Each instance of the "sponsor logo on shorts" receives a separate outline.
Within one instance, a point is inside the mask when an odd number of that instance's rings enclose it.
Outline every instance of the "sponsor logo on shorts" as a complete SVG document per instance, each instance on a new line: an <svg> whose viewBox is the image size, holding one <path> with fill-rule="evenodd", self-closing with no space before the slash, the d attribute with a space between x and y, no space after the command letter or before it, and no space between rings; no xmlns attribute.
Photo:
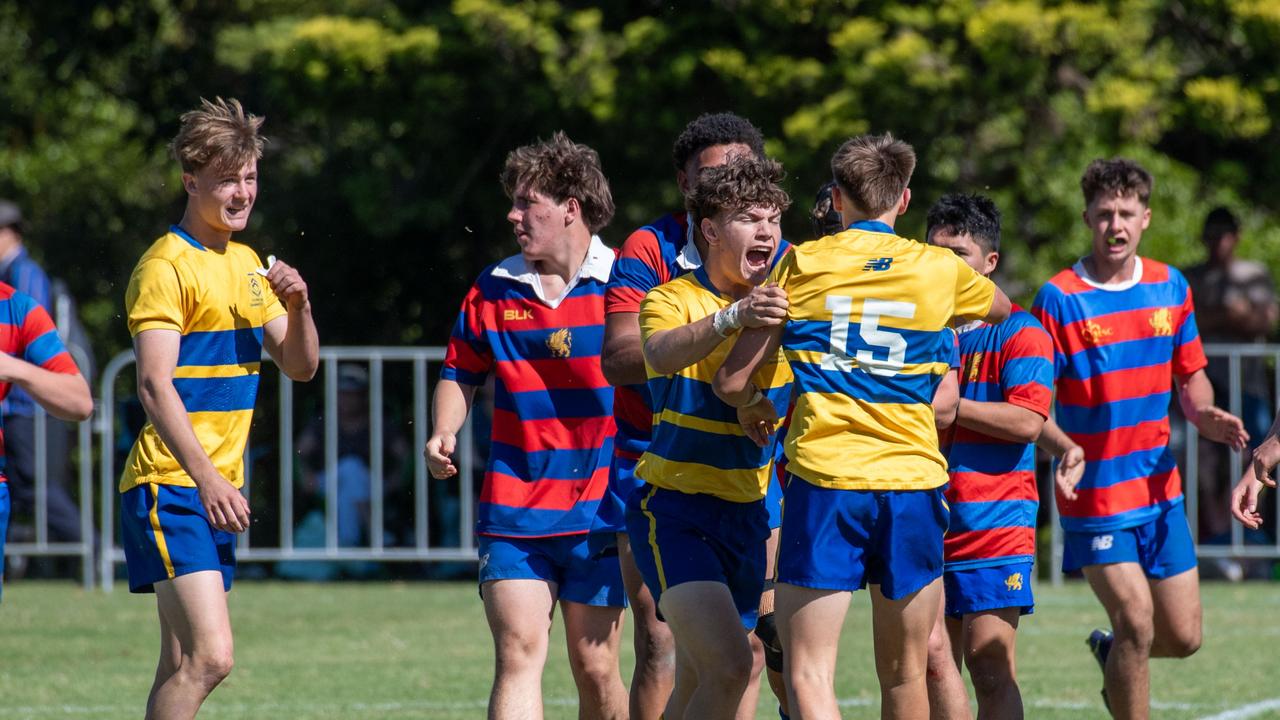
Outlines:
<svg viewBox="0 0 1280 720"><path fill-rule="evenodd" d="M1023 589L1023 581L1022 574L1020 572L1009 575L1005 580L1005 584L1008 591L1019 591Z"/></svg>
<svg viewBox="0 0 1280 720"><path fill-rule="evenodd" d="M1114 539L1112 535L1109 534L1105 535L1094 536L1091 541L1091 550L1096 551L1103 551L1112 549Z"/></svg>
<svg viewBox="0 0 1280 720"><path fill-rule="evenodd" d="M483 570L487 565L491 556L487 552L480 557L479 562L479 570Z"/></svg>

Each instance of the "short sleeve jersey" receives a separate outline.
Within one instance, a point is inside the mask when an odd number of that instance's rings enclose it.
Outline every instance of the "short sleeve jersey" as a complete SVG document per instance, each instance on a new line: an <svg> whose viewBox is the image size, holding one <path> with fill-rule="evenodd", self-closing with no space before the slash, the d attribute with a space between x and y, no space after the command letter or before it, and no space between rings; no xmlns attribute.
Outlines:
<svg viewBox="0 0 1280 720"><path fill-rule="evenodd" d="M1034 559L1038 494L1035 476L1035 444L1010 442L955 424L944 434L942 449L948 460L950 480L946 495L951 508L950 526L945 541L947 566L958 570ZM961 352L960 398L980 403L1003 402L1049 417L1053 379L1052 341L1033 316L1017 307L1007 320L997 325L979 322L962 327L958 333Z"/></svg>
<svg viewBox="0 0 1280 720"><path fill-rule="evenodd" d="M717 398L712 387L713 378L737 339L736 331L702 360L670 375L662 375L647 366L654 418L652 439L637 465L636 474L652 485L691 494L700 493L739 503L762 500L769 485L776 444L761 448L748 438L737 421L737 410ZM644 342L658 332L681 327L711 315L732 303L732 299L717 290L703 267L650 291L643 301L639 318ZM756 371L752 379L779 412L785 410L790 398L792 375L780 352Z"/></svg>
<svg viewBox="0 0 1280 720"><path fill-rule="evenodd" d="M243 485L243 453L248 438L258 386L264 326L287 312L258 271L262 264L257 254L246 245L232 241L221 251L208 248L175 224L146 251L131 274L125 300L128 326L132 337L149 330L167 330L179 333L179 352L172 379L196 437L218 472L237 488ZM191 487L195 485L149 420L133 445L119 485L121 493L146 482Z"/></svg>
<svg viewBox="0 0 1280 720"><path fill-rule="evenodd" d="M47 311L33 298L4 283L0 283L0 350L50 372L75 375L79 371L59 336ZM0 482L6 481L3 428L0 422ZM0 383L0 399L6 398L12 387L11 383Z"/></svg>
<svg viewBox="0 0 1280 720"><path fill-rule="evenodd" d="M554 304L542 299L535 288L536 278L519 254L485 270L465 297L448 346L441 378L472 386L483 385L490 374L494 376L494 407L490 450L477 510L477 534L510 537L545 537L588 533L607 485L614 438L613 389L605 380L599 363L604 331L604 294L615 253L595 238L584 263L568 292Z"/></svg>
<svg viewBox="0 0 1280 720"><path fill-rule="evenodd" d="M1053 340L1056 383L1056 421L1084 451L1087 464L1074 501L1056 496L1064 529L1087 532L1134 527L1152 520L1163 509L1183 501L1180 475L1169 447L1170 429L1168 416L1173 376L1191 374L1207 364L1196 326L1191 291L1182 274L1172 266L1139 257L1133 279L1117 285L1101 285L1091 280L1082 262L1055 275L1037 294L1032 311Z"/></svg>
<svg viewBox="0 0 1280 720"><path fill-rule="evenodd" d="M769 278L786 290L791 308L781 346L794 374L796 404L786 441L789 472L821 487L852 490L911 490L936 488L947 482L946 461L939 450L932 403L939 381L949 370L955 341L947 329L954 317L969 319L986 317L995 298L995 286L949 251L897 236L887 224L863 221L840 233L801 245L780 261Z"/></svg>

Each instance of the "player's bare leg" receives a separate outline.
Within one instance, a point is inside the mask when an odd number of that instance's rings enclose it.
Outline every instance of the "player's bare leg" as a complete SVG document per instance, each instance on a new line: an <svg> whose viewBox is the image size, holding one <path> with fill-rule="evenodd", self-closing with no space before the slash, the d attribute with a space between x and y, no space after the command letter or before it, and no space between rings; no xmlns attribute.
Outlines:
<svg viewBox="0 0 1280 720"><path fill-rule="evenodd" d="M674 640L667 624L656 617L657 606L636 565L627 533L618 533L618 549L623 581L629 598L634 621L633 638L635 649L635 668L631 682L629 701L631 720L659 720L671 695L675 679L676 654Z"/></svg>
<svg viewBox="0 0 1280 720"><path fill-rule="evenodd" d="M1151 587L1140 566L1132 562L1085 566L1084 573L1092 589L1106 610L1111 621L1114 638L1106 664L1104 683L1112 716L1121 720L1145 720L1149 715L1149 662L1154 636L1154 614Z"/></svg>
<svg viewBox="0 0 1280 720"><path fill-rule="evenodd" d="M697 686L688 695L683 714L672 704L667 707L666 720L710 720L734 718L748 684L753 666L753 656L746 632L727 586L719 582L697 581L682 583L663 592L660 602L661 611L670 625L681 653L693 663ZM678 686L687 675L682 673ZM681 689L672 695L682 695Z"/></svg>
<svg viewBox="0 0 1280 720"><path fill-rule="evenodd" d="M786 686L782 672L766 667L766 675L770 687L783 713L789 715ZM766 542L766 579L772 581L776 576L777 549L780 535L780 528L773 528L769 538ZM762 617L775 611L775 591L771 582L762 594L759 615Z"/></svg>
<svg viewBox="0 0 1280 720"><path fill-rule="evenodd" d="M777 623L783 646L784 673L788 692L788 707L793 718L838 718L839 713L834 686L834 674L841 631L851 598L850 591L822 590L778 583L775 594Z"/></svg>
<svg viewBox="0 0 1280 720"><path fill-rule="evenodd" d="M1185 658L1195 653L1200 647L1202 636L1202 611L1199 587L1198 568L1194 568L1172 577L1149 581L1153 603L1154 632L1151 653L1151 657L1170 658Z"/></svg>
<svg viewBox="0 0 1280 720"><path fill-rule="evenodd" d="M954 647L945 614L945 602L940 592L936 619L929 635L926 682L929 701L929 717L933 720L968 720L972 717L967 693L956 657L959 648Z"/></svg>
<svg viewBox="0 0 1280 720"><path fill-rule="evenodd" d="M194 717L207 696L231 671L233 664L233 640L222 575L217 571L202 571L155 583L158 610L161 617L161 654L152 691L147 704L147 720L187 720Z"/></svg>
<svg viewBox="0 0 1280 720"><path fill-rule="evenodd" d="M883 596L878 585L871 586L872 609L876 663L882 694L881 717L887 719L912 719L929 717L929 698L925 677L927 668L929 636L937 618L942 594L942 580L940 576L924 588L897 600L891 600Z"/></svg>
<svg viewBox="0 0 1280 720"><path fill-rule="evenodd" d="M620 675L619 656L623 627L624 610L620 608L595 606L562 600L560 604L565 627L570 665L579 692L579 719L584 720L626 720L629 714L627 692Z"/></svg>
<svg viewBox="0 0 1280 720"><path fill-rule="evenodd" d="M494 640L495 652L495 670L488 711L488 720L540 720L543 716L541 681L548 650L550 626L557 590L555 585L541 580L527 579L492 580L481 585L486 616Z"/></svg>
<svg viewBox="0 0 1280 720"><path fill-rule="evenodd" d="M684 717L685 711L692 695L697 686L697 680L696 663L689 654L684 652L677 645L673 689L662 717Z"/></svg>
<svg viewBox="0 0 1280 720"><path fill-rule="evenodd" d="M965 615L962 645L964 658L978 700L978 720L1019 720L1024 717L1022 700L1016 678L1015 651L1015 639L1021 608L1004 608Z"/></svg>

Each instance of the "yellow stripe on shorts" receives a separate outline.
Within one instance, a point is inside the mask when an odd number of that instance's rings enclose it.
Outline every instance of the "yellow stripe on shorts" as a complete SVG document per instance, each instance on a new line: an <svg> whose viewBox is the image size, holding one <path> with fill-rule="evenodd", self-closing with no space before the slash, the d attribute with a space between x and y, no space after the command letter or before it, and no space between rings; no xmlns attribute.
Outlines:
<svg viewBox="0 0 1280 720"><path fill-rule="evenodd" d="M656 518L648 509L649 500L654 496L659 487L653 486L640 504L640 508L649 521L649 528L648 541L654 556L661 591L668 589L661 555L656 536Z"/></svg>
<svg viewBox="0 0 1280 720"><path fill-rule="evenodd" d="M175 573L170 555L167 548L167 543L160 522L158 511L158 501L159 485L152 483L147 484L153 497L153 505L149 513L150 521L155 537L157 547L169 578L174 579Z"/></svg>

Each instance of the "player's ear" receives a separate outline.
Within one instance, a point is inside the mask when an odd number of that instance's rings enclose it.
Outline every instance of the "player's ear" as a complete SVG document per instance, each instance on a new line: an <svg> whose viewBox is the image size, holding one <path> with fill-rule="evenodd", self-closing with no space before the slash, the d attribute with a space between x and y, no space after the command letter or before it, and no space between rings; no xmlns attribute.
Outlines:
<svg viewBox="0 0 1280 720"><path fill-rule="evenodd" d="M565 211L565 225L566 227L581 219L581 206L577 198L573 197L569 197L564 203Z"/></svg>
<svg viewBox="0 0 1280 720"><path fill-rule="evenodd" d="M185 190L190 196L196 193L197 186L194 174L185 172L181 176L182 183Z"/></svg>
<svg viewBox="0 0 1280 720"><path fill-rule="evenodd" d="M1151 211L1149 207L1144 207L1141 226L1143 230L1147 229L1149 225L1151 217Z"/></svg>
<svg viewBox="0 0 1280 720"><path fill-rule="evenodd" d="M910 204L911 194L910 187L904 188L902 197L901 197L899 205L897 209L897 215L902 216L906 211Z"/></svg>
<svg viewBox="0 0 1280 720"><path fill-rule="evenodd" d="M998 264L1000 256L1000 253L996 251L988 252L985 259L985 267L983 275L988 275L994 271Z"/></svg>
<svg viewBox="0 0 1280 720"><path fill-rule="evenodd" d="M718 244L719 240L718 235L718 230L713 221L709 218L702 218L699 223L699 228L704 238L710 244Z"/></svg>

